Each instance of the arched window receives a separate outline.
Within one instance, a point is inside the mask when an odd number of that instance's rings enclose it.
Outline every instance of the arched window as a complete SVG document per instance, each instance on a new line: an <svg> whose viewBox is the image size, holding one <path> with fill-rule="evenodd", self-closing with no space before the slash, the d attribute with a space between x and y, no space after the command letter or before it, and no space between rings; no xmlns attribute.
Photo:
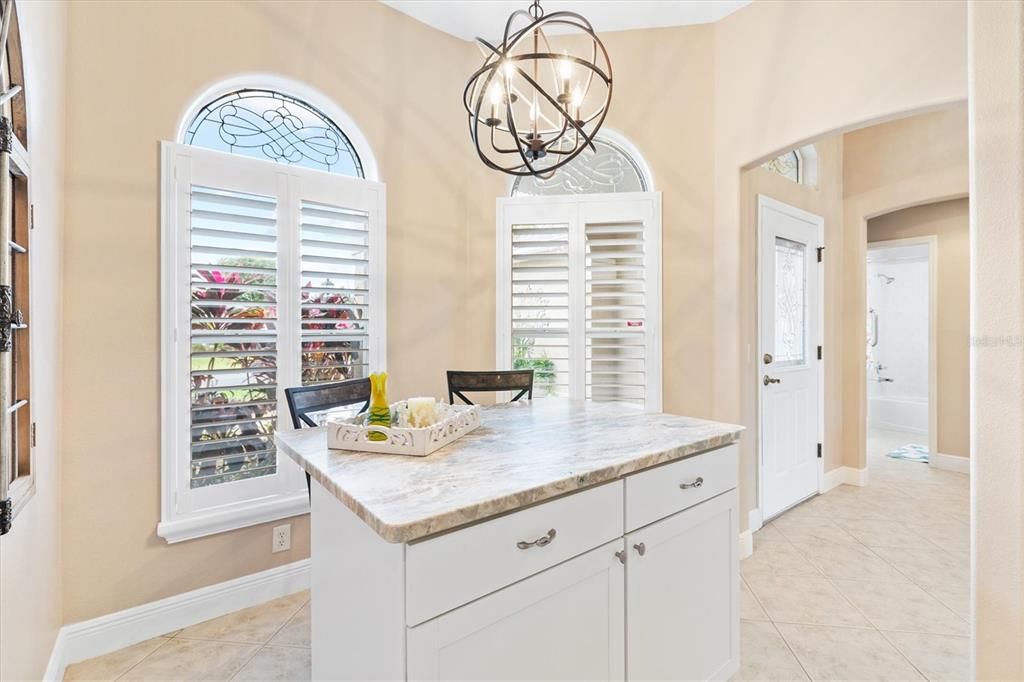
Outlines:
<svg viewBox="0 0 1024 682"><path fill-rule="evenodd" d="M385 187L378 182L374 155L353 121L326 97L305 85L275 77L245 76L217 86L196 100L181 121L177 143L162 143L163 330L163 354L163 507L157 533L172 542L297 514L308 509L308 490L301 472L277 452L273 433L290 425L283 389L357 379L386 368L386 256Z"/></svg>
<svg viewBox="0 0 1024 682"><path fill-rule="evenodd" d="M764 163L762 167L796 183L812 186L817 186L818 180L818 169L817 152L816 147L812 144L788 151Z"/></svg>
<svg viewBox="0 0 1024 682"><path fill-rule="evenodd" d="M224 94L203 106L188 125L182 142L186 144L361 178L366 177L360 157L346 134L327 114L303 100L271 89L242 88Z"/></svg>
<svg viewBox="0 0 1024 682"><path fill-rule="evenodd" d="M594 140L596 151L586 150L572 162L555 171L551 178L545 179L534 176L518 176L512 185L511 196L548 196L552 195L639 192L649 191L651 187L650 175L638 154L627 151L628 143L607 132Z"/></svg>

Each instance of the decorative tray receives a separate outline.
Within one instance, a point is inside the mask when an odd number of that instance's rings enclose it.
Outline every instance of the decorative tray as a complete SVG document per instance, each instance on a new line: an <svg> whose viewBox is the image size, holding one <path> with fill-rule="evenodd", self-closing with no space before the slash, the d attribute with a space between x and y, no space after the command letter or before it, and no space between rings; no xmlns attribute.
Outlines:
<svg viewBox="0 0 1024 682"><path fill-rule="evenodd" d="M366 424L367 413L344 419L328 419L327 430L328 448L335 449L413 456L426 456L477 428L481 422L479 405L456 406L437 404L440 419L430 427L414 428L394 424L389 427ZM398 415L399 424L406 423L404 402L391 404L391 415ZM369 438L372 433L382 434L386 437L380 441Z"/></svg>

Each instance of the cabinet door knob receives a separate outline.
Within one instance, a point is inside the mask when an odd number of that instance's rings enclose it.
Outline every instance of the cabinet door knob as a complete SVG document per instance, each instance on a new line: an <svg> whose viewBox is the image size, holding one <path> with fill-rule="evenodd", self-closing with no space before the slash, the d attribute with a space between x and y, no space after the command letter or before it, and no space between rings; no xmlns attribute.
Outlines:
<svg viewBox="0 0 1024 682"><path fill-rule="evenodd" d="M519 549L524 550L534 547L542 547L551 543L556 535L556 530L552 528L548 532L547 534L532 541L519 541L515 544Z"/></svg>
<svg viewBox="0 0 1024 682"><path fill-rule="evenodd" d="M645 543L641 542L633 546L640 556L644 556L646 551Z"/></svg>
<svg viewBox="0 0 1024 682"><path fill-rule="evenodd" d="M689 483L682 483L679 485L680 489L700 488L704 484L704 479L701 477L697 477L695 480Z"/></svg>
<svg viewBox="0 0 1024 682"><path fill-rule="evenodd" d="M625 564L626 562L626 553L623 551L617 551L613 554L617 557L621 564Z"/></svg>

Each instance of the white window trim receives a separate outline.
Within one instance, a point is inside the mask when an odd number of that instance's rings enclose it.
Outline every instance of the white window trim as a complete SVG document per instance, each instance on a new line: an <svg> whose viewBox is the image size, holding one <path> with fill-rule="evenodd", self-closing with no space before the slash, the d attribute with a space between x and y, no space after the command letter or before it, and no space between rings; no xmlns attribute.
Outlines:
<svg viewBox="0 0 1024 682"><path fill-rule="evenodd" d="M241 175L275 176L278 187L280 223L284 238L279 249L279 277L298 280L293 257L298 248L297 208L289 202L295 195L291 188L303 180L311 186L322 186L326 182L343 184L356 191L369 193L368 206L371 212L369 239L370 320L369 324L370 366L374 371L386 370L386 200L384 184L329 174L325 172L167 142L161 142L161 397L161 519L156 530L169 544L306 513L310 508L305 478L298 466L282 453L278 453L278 474L195 489L190 489L190 450L182 441L188 432L188 390L181 387L187 373L189 329L179 330L184 308L191 308L188 296L188 256L187 207L178 205L182 184L192 184L187 172L177 173L192 160L201 159L229 165ZM299 307L282 296L281 319L292 319L293 325L279 327L279 353L299 352ZM298 377L284 369L278 391L278 431L292 428L283 392L285 386L298 384Z"/></svg>
<svg viewBox="0 0 1024 682"><path fill-rule="evenodd" d="M569 336L570 396L582 398L585 393L585 299L584 260L582 233L588 216L596 210L606 220L640 220L646 222L645 237L651 247L645 250L645 267L650 287L646 297L646 368L645 412L661 412L663 399L661 303L662 299L661 192L624 193L502 198L497 199L496 222L496 300L495 368L512 369L512 317L511 226L515 220L545 222L568 222L570 238L569 255L570 287Z"/></svg>

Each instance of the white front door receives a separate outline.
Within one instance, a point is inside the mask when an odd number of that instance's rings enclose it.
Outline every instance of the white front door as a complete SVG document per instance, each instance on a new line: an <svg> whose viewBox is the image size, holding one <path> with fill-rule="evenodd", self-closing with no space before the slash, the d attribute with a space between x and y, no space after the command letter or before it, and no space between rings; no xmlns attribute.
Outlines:
<svg viewBox="0 0 1024 682"><path fill-rule="evenodd" d="M760 450L761 512L764 519L771 518L819 491L819 417L820 271L818 256L823 226L823 218L760 195L758 201L759 248L759 305L760 335L757 378L760 395Z"/></svg>

